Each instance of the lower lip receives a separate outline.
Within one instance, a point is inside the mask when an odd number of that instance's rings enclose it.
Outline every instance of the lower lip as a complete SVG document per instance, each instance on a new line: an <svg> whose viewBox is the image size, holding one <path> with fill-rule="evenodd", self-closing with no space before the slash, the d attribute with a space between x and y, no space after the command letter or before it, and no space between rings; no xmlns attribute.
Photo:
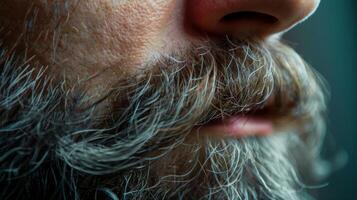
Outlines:
<svg viewBox="0 0 357 200"><path fill-rule="evenodd" d="M206 134L220 136L233 137L240 138L250 136L266 136L272 134L273 130L273 124L272 120L265 118L261 118L254 116L232 116L218 122L210 123L201 127L197 129L200 134Z"/></svg>

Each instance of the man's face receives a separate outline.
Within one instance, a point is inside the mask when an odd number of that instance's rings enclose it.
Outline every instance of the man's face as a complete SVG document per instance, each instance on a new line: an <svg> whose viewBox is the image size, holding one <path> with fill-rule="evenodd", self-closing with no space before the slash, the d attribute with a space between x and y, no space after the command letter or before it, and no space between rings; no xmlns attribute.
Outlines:
<svg viewBox="0 0 357 200"><path fill-rule="evenodd" d="M11 157L3 157L5 171L1 171L1 180L7 180L9 197L12 186L34 181L40 176L51 176L48 191L59 187L70 192L53 192L56 197L80 195L83 199L91 199L99 193L132 199L170 198L197 199L304 199L307 195L299 176L312 175L323 133L324 98L315 74L294 51L280 41L281 34L306 18L316 9L319 0L219 0L93 0L81 1L5 0L0 5L1 82L0 101L1 120L0 132L7 132L0 142L6 151L15 152ZM12 182L10 178L31 176L25 180L20 178ZM51 192L45 192L36 195L43 198Z"/></svg>

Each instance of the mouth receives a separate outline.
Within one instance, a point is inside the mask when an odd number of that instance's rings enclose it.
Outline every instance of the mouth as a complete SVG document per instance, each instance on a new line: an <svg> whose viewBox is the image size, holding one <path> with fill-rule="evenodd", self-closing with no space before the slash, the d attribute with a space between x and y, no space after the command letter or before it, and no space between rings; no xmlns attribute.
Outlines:
<svg viewBox="0 0 357 200"><path fill-rule="evenodd" d="M205 125L198 127L197 131L198 130L200 134L205 134L217 136L231 137L240 138L250 136L266 136L272 134L274 130L274 124L272 120L268 118L265 118L257 116L249 116L237 115L235 116L231 116L221 120L212 121Z"/></svg>
<svg viewBox="0 0 357 200"><path fill-rule="evenodd" d="M222 137L228 137L239 138L253 136L266 136L270 135L287 126L291 124L293 115L291 115L295 106L291 102L289 106L284 109L281 109L281 105L279 106L274 100L274 98L271 98L266 105L261 108L254 111L249 112L245 113L239 113L231 115L210 121L203 125L196 127L197 132L200 134L217 136Z"/></svg>

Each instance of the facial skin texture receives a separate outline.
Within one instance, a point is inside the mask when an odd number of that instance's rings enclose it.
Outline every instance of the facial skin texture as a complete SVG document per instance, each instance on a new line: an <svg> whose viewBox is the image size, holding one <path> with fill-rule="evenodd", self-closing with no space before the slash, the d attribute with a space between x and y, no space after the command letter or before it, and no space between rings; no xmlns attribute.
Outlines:
<svg viewBox="0 0 357 200"><path fill-rule="evenodd" d="M96 0L84 1L4 0L0 4L0 124L0 161L1 199L145 199L309 199L307 181L321 177L319 151L324 134L323 116L325 109L323 86L319 77L291 48L279 41L278 34L290 28L297 21L292 20L261 34L241 37L236 31L218 36L218 32L202 31L206 24L198 23L194 25L185 17L191 13L186 8L188 2L169 0ZM274 125L274 134L264 137L248 137L238 138L213 136L205 133L204 126L236 115L253 116L257 115L271 120ZM299 20L315 9L319 2L311 0L306 13L299 15ZM300 2L296 0L291 2L291 9Z"/></svg>

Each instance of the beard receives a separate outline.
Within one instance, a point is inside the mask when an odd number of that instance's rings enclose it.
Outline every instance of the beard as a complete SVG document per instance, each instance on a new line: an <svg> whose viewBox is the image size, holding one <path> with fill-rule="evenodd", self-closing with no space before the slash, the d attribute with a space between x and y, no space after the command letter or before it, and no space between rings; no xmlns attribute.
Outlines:
<svg viewBox="0 0 357 200"><path fill-rule="evenodd" d="M260 43L253 41L228 40L195 45L184 54L164 56L131 77L120 78L115 88L93 103L83 90L76 86L67 87L64 81L55 81L45 74L46 70L35 70L28 66L25 58L18 56L9 56L4 48L1 53L0 110L1 181L5 186L1 188L3 199L24 199L30 196L39 199L55 198L94 199L287 199L309 199L307 182L323 175L319 168L319 152L324 133L323 117L325 109L324 93L321 87L321 79L292 49L280 42ZM267 137L231 138L216 138L200 133L200 126L236 115L262 115L271 119L276 127L276 134ZM97 112L105 102L109 112Z"/></svg>

